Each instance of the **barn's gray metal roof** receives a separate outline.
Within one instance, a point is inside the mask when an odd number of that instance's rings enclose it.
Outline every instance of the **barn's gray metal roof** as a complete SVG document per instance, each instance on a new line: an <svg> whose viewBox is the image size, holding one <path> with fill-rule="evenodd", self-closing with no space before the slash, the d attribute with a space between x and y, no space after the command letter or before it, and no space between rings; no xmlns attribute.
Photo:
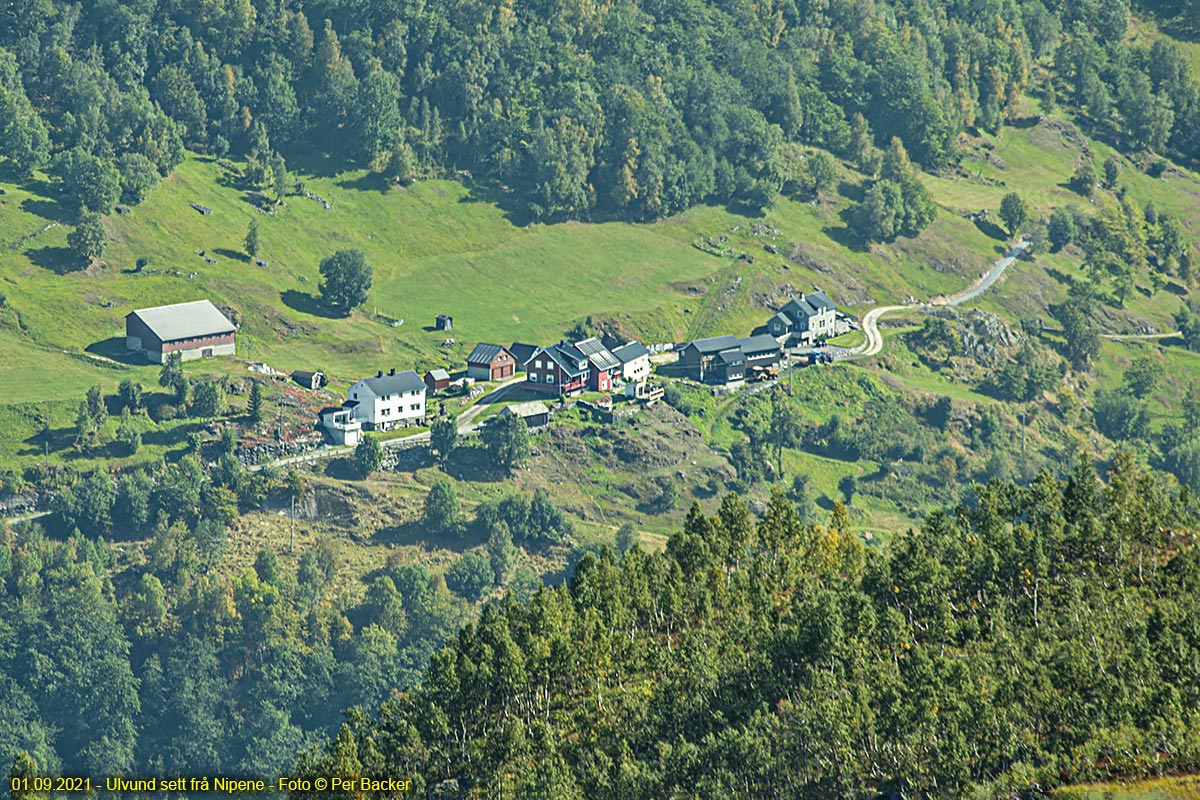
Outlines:
<svg viewBox="0 0 1200 800"><path fill-rule="evenodd" d="M163 342L167 342L204 337L234 332L237 328L208 299L131 311L128 316L135 316Z"/></svg>

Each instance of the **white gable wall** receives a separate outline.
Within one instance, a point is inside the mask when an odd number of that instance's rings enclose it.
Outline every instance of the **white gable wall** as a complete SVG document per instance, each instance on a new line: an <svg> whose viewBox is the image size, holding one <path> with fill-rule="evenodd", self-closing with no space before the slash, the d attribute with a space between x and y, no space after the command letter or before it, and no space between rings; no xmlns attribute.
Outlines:
<svg viewBox="0 0 1200 800"><path fill-rule="evenodd" d="M348 399L358 401L358 405L354 409L355 417L366 426L379 430L388 430L398 427L418 424L424 420L426 409L426 390L399 393L380 397L374 394L366 380L362 379L351 386Z"/></svg>

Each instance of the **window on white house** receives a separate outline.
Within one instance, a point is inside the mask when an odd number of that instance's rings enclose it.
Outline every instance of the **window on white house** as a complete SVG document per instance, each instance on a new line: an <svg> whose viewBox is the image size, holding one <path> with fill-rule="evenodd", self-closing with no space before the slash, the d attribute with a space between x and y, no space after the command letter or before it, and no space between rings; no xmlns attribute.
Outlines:
<svg viewBox="0 0 1200 800"><path fill-rule="evenodd" d="M413 411L418 411L420 408L420 404L413 404L411 405L410 406L410 410Z"/></svg>

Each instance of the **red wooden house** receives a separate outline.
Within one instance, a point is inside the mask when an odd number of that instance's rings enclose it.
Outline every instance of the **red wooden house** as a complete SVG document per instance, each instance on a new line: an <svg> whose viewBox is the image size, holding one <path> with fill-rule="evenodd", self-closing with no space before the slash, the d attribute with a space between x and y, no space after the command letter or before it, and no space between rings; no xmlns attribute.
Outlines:
<svg viewBox="0 0 1200 800"><path fill-rule="evenodd" d="M588 357L571 344L562 341L556 344L536 349L525 365L526 375L526 387L552 394L573 395L581 393L588 384L591 371Z"/></svg>
<svg viewBox="0 0 1200 800"><path fill-rule="evenodd" d="M575 349L587 356L591 368L587 386L594 391L611 391L614 377L620 374L622 366L620 361L595 336L573 344Z"/></svg>

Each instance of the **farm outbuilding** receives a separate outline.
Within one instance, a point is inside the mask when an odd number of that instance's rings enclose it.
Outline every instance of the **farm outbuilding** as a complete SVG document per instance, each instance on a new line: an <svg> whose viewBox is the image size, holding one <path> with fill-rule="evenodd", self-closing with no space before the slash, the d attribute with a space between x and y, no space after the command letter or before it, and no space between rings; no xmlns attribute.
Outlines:
<svg viewBox="0 0 1200 800"><path fill-rule="evenodd" d="M442 314L438 314L435 319L435 330L452 330L453 326L453 319L450 315Z"/></svg>
<svg viewBox="0 0 1200 800"><path fill-rule="evenodd" d="M516 361L508 349L500 345L484 343L479 343L467 358L467 375L475 380L484 381L497 381L512 377L516 370Z"/></svg>
<svg viewBox="0 0 1200 800"><path fill-rule="evenodd" d="M550 409L543 403L538 401L516 403L507 406L501 411L501 415L518 416L525 420L527 427L531 429L542 427L548 424Z"/></svg>
<svg viewBox="0 0 1200 800"><path fill-rule="evenodd" d="M451 382L451 378L448 372L443 369L434 369L426 372L423 378L426 385L431 392L443 390L449 387Z"/></svg>
<svg viewBox="0 0 1200 800"><path fill-rule="evenodd" d="M184 361L208 357L235 354L236 326L208 300L189 302L135 310L126 315L126 345L128 350L142 352L151 362L164 363L170 353L179 353Z"/></svg>
<svg viewBox="0 0 1200 800"><path fill-rule="evenodd" d="M296 370L291 373L291 377L294 382L303 387L314 390L319 389L325 384L325 378L322 372L318 371L314 371Z"/></svg>

